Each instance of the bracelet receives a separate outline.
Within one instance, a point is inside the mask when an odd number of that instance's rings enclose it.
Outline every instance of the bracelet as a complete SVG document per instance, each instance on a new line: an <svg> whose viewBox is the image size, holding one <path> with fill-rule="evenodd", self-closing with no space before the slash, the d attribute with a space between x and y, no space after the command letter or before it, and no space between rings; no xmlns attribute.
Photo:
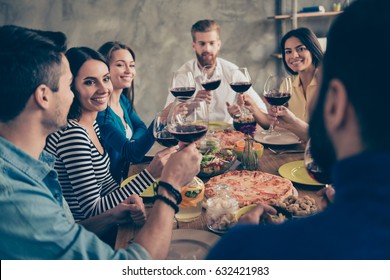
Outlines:
<svg viewBox="0 0 390 280"><path fill-rule="evenodd" d="M179 208L173 201L166 197L158 194L155 197L156 200L159 199L161 200L174 209L175 213L176 214L179 210Z"/></svg>
<svg viewBox="0 0 390 280"><path fill-rule="evenodd" d="M160 186L164 188L174 196L176 200L177 205L181 203L182 201L182 197L181 193L170 184L166 182L162 181L160 181L157 186L157 190L158 192L158 187Z"/></svg>

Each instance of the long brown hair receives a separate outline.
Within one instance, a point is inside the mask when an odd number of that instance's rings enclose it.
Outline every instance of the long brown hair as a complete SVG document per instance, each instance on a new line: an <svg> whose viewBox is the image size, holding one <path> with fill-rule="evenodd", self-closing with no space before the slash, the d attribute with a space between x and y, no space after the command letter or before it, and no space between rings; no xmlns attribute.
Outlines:
<svg viewBox="0 0 390 280"><path fill-rule="evenodd" d="M120 42L116 41L110 41L105 43L97 50L106 58L106 59L109 63L111 60L112 56L113 52L114 52L121 49L128 50L132 56L135 62L135 54L133 50L128 46ZM128 88L123 89L122 94L123 94L127 97L130 102L131 106L131 110L135 111L134 104L134 78L133 80L130 87Z"/></svg>

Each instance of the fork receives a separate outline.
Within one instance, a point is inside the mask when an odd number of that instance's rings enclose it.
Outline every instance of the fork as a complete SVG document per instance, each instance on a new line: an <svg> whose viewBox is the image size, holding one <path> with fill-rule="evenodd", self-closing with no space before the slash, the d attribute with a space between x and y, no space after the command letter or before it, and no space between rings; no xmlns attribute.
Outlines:
<svg viewBox="0 0 390 280"><path fill-rule="evenodd" d="M290 150L280 151L276 151L269 147L268 148L269 150L276 155L278 155L290 153L302 153L305 151L303 150Z"/></svg>

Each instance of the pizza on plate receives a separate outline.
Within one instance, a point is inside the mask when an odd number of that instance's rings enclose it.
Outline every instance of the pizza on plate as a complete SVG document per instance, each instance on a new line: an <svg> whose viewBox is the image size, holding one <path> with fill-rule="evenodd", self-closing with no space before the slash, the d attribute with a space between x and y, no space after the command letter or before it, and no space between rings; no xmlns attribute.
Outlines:
<svg viewBox="0 0 390 280"><path fill-rule="evenodd" d="M221 148L234 148L235 143L245 138L245 134L239 131L234 130L230 129L226 129L222 131L217 131L213 133L213 137L215 137L219 139Z"/></svg>
<svg viewBox="0 0 390 280"><path fill-rule="evenodd" d="M260 171L234 170L211 178L205 185L205 194L206 198L213 197L217 192L216 187L219 185L225 185L229 186L227 190L229 195L236 198L240 207L253 204L262 203L270 203L270 201L281 201L294 193L294 188L292 182L289 180L276 175L274 175Z"/></svg>

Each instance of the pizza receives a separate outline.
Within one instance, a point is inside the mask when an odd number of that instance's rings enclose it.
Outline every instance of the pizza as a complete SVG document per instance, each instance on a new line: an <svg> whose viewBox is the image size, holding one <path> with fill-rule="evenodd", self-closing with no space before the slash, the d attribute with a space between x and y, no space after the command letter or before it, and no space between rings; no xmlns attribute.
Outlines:
<svg viewBox="0 0 390 280"><path fill-rule="evenodd" d="M215 137L219 139L221 148L234 148L235 143L245 138L245 134L239 131L234 130L230 129L226 129L222 131L217 131L213 133L213 137Z"/></svg>
<svg viewBox="0 0 390 280"><path fill-rule="evenodd" d="M216 195L218 185L227 185L229 195L237 199L240 207L253 204L264 203L270 204L273 201L282 201L289 196L293 194L294 190L292 182L289 180L276 175L271 174L260 171L234 170L211 178L205 185L205 195L207 199Z"/></svg>

